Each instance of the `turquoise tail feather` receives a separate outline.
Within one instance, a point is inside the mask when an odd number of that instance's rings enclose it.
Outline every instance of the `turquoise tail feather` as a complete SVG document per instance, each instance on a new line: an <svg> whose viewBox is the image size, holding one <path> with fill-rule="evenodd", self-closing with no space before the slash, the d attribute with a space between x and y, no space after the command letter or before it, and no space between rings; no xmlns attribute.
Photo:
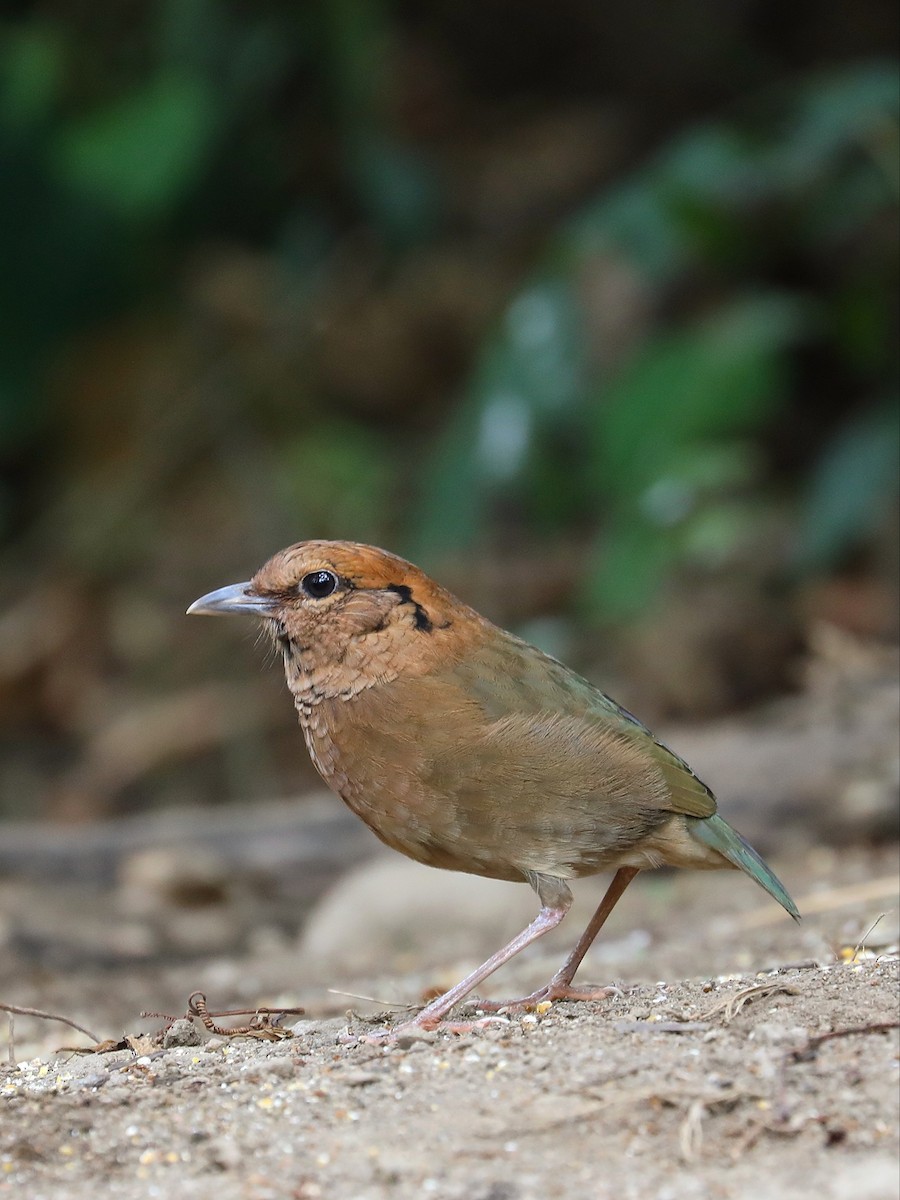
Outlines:
<svg viewBox="0 0 900 1200"><path fill-rule="evenodd" d="M750 844L717 814L707 818L697 819L688 818L686 823L692 836L701 843L715 850L757 882L762 887L796 920L800 920L799 911L784 886Z"/></svg>

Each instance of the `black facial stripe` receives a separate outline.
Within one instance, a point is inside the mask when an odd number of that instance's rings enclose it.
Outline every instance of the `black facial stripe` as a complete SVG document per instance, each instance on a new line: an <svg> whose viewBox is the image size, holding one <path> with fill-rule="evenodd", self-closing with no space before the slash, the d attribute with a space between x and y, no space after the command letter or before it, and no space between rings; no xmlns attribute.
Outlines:
<svg viewBox="0 0 900 1200"><path fill-rule="evenodd" d="M406 585L390 584L384 589L393 592L401 597L401 601L412 605L414 610L414 622L416 629L428 633L433 631L433 624L427 612L418 601L413 598L410 587Z"/></svg>

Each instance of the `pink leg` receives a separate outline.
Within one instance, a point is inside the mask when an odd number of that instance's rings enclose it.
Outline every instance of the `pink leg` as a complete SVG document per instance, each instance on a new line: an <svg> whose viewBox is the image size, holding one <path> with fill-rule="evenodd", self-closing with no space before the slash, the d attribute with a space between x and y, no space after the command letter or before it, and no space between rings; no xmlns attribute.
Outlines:
<svg viewBox="0 0 900 1200"><path fill-rule="evenodd" d="M421 1029L432 1030L441 1025L445 1016L478 985L523 949L557 926L565 916L573 902L571 892L563 880L536 874L532 881L542 903L540 913L529 926L451 989L431 1002L413 1018L383 1032L368 1035L361 1040L376 1043L393 1040L397 1035L409 1030ZM462 1032L484 1022L466 1022L451 1026L456 1032Z"/></svg>
<svg viewBox="0 0 900 1200"><path fill-rule="evenodd" d="M625 867L619 869L610 884L598 908L572 952L547 985L528 996L510 1001L480 1001L478 1007L487 1011L496 1011L502 1008L516 1009L531 1008L544 1001L561 999L578 1000L591 1000L602 999L614 992L614 988L586 989L571 988L571 982L586 953L628 885L638 873L638 868Z"/></svg>
<svg viewBox="0 0 900 1200"><path fill-rule="evenodd" d="M452 1008L467 996L482 982L523 949L554 928L561 922L568 910L568 904L564 907L542 907L537 917L528 927L451 989L434 1000L409 1021L398 1027L398 1029L415 1028L434 1029Z"/></svg>

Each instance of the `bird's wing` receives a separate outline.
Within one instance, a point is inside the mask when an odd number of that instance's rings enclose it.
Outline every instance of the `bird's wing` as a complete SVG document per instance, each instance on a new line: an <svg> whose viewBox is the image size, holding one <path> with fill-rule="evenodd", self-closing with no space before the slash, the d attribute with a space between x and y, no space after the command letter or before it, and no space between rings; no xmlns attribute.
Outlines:
<svg viewBox="0 0 900 1200"><path fill-rule="evenodd" d="M648 728L629 712L574 671L508 634L496 670L481 655L477 671L468 672L462 663L453 674L467 676L464 683L467 693L479 701L486 716L501 721L511 716L536 717L558 714L583 722L585 732L600 727L623 737L658 769L664 782L662 807L671 812L704 819L716 813L716 800L709 788L696 776L687 763L656 738Z"/></svg>
<svg viewBox="0 0 900 1200"><path fill-rule="evenodd" d="M711 791L682 759L647 731L651 743L648 748L662 772L669 794L668 808L675 813L698 818L705 818L715 814L717 807L716 800Z"/></svg>
<svg viewBox="0 0 900 1200"><path fill-rule="evenodd" d="M623 734L654 763L662 775L667 793L665 806L668 811L697 818L709 817L716 812L716 800L709 788L700 780L686 762L664 744L641 722L611 698L576 676L584 686L575 700L574 707L581 708L581 715L588 724L596 722L611 726Z"/></svg>

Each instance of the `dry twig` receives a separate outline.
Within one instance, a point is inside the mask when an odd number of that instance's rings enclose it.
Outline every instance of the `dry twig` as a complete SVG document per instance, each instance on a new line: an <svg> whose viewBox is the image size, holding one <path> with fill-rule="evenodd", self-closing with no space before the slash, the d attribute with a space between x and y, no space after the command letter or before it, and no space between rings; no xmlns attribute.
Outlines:
<svg viewBox="0 0 900 1200"><path fill-rule="evenodd" d="M332 988L327 989L329 994L375 1003L384 1008L395 1010L399 1009L404 1010L411 1010L420 1006L399 1001L389 1000Z"/></svg>
<svg viewBox="0 0 900 1200"><path fill-rule="evenodd" d="M881 912L862 935L854 948L851 956L847 961L851 964L856 962L859 954L864 947L869 937L877 926L883 919L887 913Z"/></svg>
<svg viewBox="0 0 900 1200"><path fill-rule="evenodd" d="M694 1162L701 1152L703 1136L702 1123L706 1110L706 1102L702 1099L694 1099L688 1107L687 1113L679 1129L679 1146L682 1159L686 1164Z"/></svg>
<svg viewBox="0 0 900 1200"><path fill-rule="evenodd" d="M722 1021L724 1025L728 1025L738 1014L747 1003L753 1000L780 993L791 995L800 995L800 990L784 982L775 981L767 983L750 986L727 997L702 1014L704 1021L721 1012L723 1016Z"/></svg>
<svg viewBox="0 0 900 1200"><path fill-rule="evenodd" d="M866 1025L847 1027L808 1036L806 1044L789 1052L788 1059L795 1062L808 1061L813 1058L821 1045L827 1041L848 1036L888 1032L894 1029L900 1028L900 1021L890 1021L886 1022L877 1022Z"/></svg>
<svg viewBox="0 0 900 1200"><path fill-rule="evenodd" d="M0 1009L10 1014L22 1015L60 1022L84 1034L97 1044L100 1040L96 1035L83 1026L64 1016L37 1009L0 1003Z"/></svg>

